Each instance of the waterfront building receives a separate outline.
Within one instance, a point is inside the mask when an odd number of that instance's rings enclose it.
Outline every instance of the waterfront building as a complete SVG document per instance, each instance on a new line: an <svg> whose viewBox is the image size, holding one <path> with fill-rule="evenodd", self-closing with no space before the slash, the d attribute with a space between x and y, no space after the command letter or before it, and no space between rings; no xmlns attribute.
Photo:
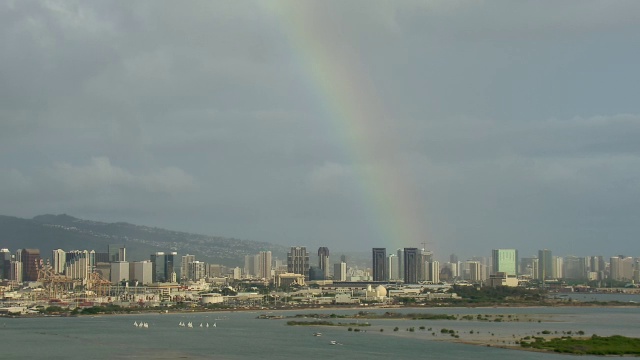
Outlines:
<svg viewBox="0 0 640 360"><path fill-rule="evenodd" d="M287 255L287 272L291 273L304 275L305 280L309 280L309 254L306 249L306 247L291 247L290 251Z"/></svg>
<svg viewBox="0 0 640 360"><path fill-rule="evenodd" d="M517 276L519 264L518 263L518 253L516 249L492 249L492 269L491 274L497 274L498 272L502 272L510 275Z"/></svg>
<svg viewBox="0 0 640 360"><path fill-rule="evenodd" d="M565 277L564 270L564 260L562 257L558 256L554 256L552 257L553 265L553 272L556 276L558 278L563 278Z"/></svg>
<svg viewBox="0 0 640 360"><path fill-rule="evenodd" d="M372 248L372 263L373 281L384 281L388 279L386 268L386 248Z"/></svg>
<svg viewBox="0 0 640 360"><path fill-rule="evenodd" d="M419 248L404 248L404 282L407 284L418 284L418 272L420 259Z"/></svg>
<svg viewBox="0 0 640 360"><path fill-rule="evenodd" d="M328 247L320 247L318 250L318 266L322 271L324 279L329 279L330 275L330 268L329 255L330 255Z"/></svg>

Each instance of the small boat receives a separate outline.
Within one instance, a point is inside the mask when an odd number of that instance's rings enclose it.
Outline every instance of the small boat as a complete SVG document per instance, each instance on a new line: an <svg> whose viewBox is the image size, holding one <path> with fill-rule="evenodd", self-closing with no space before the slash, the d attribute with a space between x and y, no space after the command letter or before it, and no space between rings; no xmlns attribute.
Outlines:
<svg viewBox="0 0 640 360"><path fill-rule="evenodd" d="M146 322L143 324L144 328L148 328L149 326L150 325Z"/></svg>
<svg viewBox="0 0 640 360"><path fill-rule="evenodd" d="M201 329L203 326L202 322L199 326Z"/></svg>
<svg viewBox="0 0 640 360"><path fill-rule="evenodd" d="M217 327L216 323L215 323L211 326L216 327Z"/></svg>
<svg viewBox="0 0 640 360"><path fill-rule="evenodd" d="M312 335L318 337L323 335L321 334L323 333L318 332L317 332Z"/></svg>
<svg viewBox="0 0 640 360"><path fill-rule="evenodd" d="M135 320L133 325L136 327L138 326L138 324Z"/></svg>
<svg viewBox="0 0 640 360"><path fill-rule="evenodd" d="M333 340L331 340L330 343L332 345L338 345L337 341Z"/></svg>
<svg viewBox="0 0 640 360"><path fill-rule="evenodd" d="M192 322L190 322L186 325L188 326L186 327L193 328L193 326Z"/></svg>
<svg viewBox="0 0 640 360"><path fill-rule="evenodd" d="M206 328L209 328L209 323L206 323Z"/></svg>

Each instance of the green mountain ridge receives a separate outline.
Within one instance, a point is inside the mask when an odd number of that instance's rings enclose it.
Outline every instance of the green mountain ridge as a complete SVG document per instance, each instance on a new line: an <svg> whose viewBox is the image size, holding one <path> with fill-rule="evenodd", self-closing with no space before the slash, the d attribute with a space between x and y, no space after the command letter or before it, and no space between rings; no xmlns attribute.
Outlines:
<svg viewBox="0 0 640 360"><path fill-rule="evenodd" d="M55 215L47 214L28 219L0 215L0 247L14 251L20 248L39 248L43 258L50 258L52 250L60 248L66 251L77 250L93 250L106 253L108 244L126 244L128 261L147 260L150 254L160 251L177 251L178 255L193 254L197 260L231 266L243 265L245 255L250 255L269 250L277 257L284 258L287 247L261 242L175 231L121 222L110 223L79 219L66 214Z"/></svg>

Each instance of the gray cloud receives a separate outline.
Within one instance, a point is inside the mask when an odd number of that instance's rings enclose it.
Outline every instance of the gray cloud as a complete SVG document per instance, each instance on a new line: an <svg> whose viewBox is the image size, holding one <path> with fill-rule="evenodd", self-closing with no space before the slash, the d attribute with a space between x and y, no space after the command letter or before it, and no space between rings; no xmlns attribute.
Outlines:
<svg viewBox="0 0 640 360"><path fill-rule="evenodd" d="M425 232L403 246L416 246L424 239L443 257L454 250L464 255L487 255L492 247L517 247L525 254L543 246L561 253L587 254L632 253L640 250L636 244L638 204L640 109L636 98L640 60L638 2L464 2L448 1L415 1L229 2L203 1L178 2L6 1L0 4L0 213L28 217L47 212L63 212L99 220L117 220L294 245L321 246L347 250L400 245L403 240L381 230L381 209L372 208L373 196L408 194L402 210L413 217L410 232ZM366 157L354 160L355 145L346 141L342 132L352 122L331 101L345 85L360 91L367 102L347 105L384 110L367 121ZM335 73L319 74L313 53L329 51L327 70L356 69L362 77L338 78ZM371 174L384 174L395 181L374 187ZM321 88L317 75L334 82Z"/></svg>

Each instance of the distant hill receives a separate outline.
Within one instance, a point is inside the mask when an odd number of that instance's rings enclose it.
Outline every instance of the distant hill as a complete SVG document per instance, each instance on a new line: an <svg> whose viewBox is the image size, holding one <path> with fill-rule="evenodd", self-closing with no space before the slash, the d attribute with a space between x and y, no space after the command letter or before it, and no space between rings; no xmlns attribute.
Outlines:
<svg viewBox="0 0 640 360"><path fill-rule="evenodd" d="M127 251L127 258L132 261L149 259L150 254L160 251L176 251L179 255L190 254L196 255L197 260L233 266L242 266L244 262L244 255L256 254L260 251L270 250L276 256L283 259L288 248L268 243L174 231L159 228L136 225L122 222L109 223L84 220L63 214L61 215L42 215L29 219L0 215L0 247L7 248L13 252L20 248L39 248L43 258L51 258L51 251L58 248L68 251L73 250L93 250L106 253L108 244L125 244Z"/></svg>

